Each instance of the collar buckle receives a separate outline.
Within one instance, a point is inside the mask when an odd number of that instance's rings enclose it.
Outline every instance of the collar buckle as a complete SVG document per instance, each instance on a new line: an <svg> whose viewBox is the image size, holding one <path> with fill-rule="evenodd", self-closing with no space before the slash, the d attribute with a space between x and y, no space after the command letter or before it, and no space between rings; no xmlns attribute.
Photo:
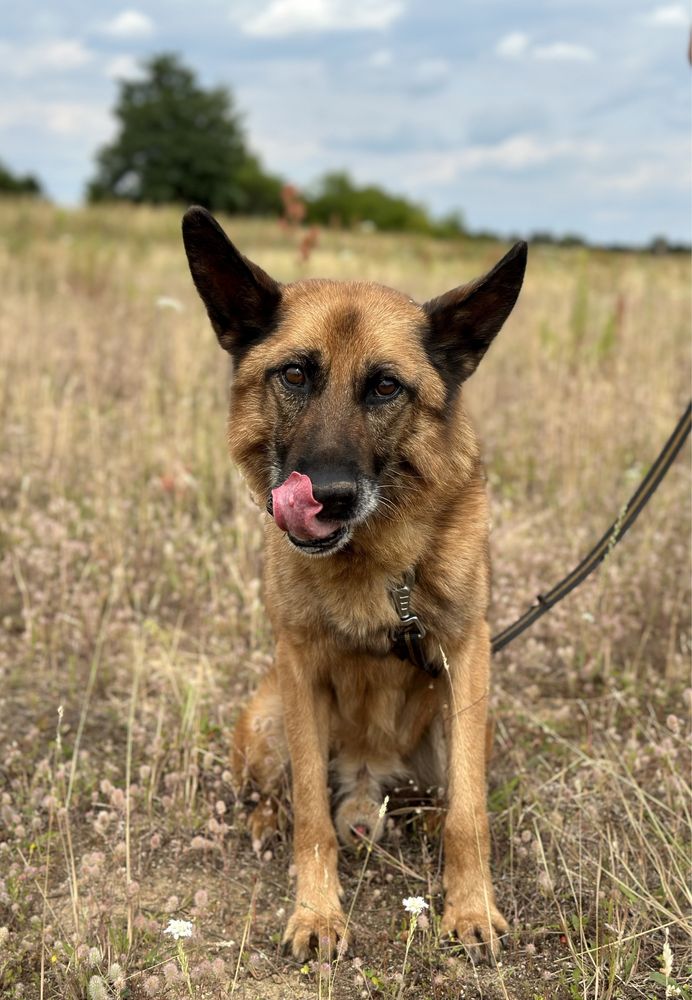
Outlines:
<svg viewBox="0 0 692 1000"><path fill-rule="evenodd" d="M396 639L405 635L416 635L422 639L426 634L425 627L416 614L412 614L410 606L412 589L415 583L415 574L413 569L408 569L405 575L403 582L397 586L392 588L390 592L394 606L401 624L398 628L392 630L392 638Z"/></svg>
<svg viewBox="0 0 692 1000"><path fill-rule="evenodd" d="M423 640L426 634L426 628L417 616L411 612L411 592L415 582L415 571L411 568L406 572L402 583L390 589L390 593L400 624L391 630L392 652L402 660L408 660L433 678L439 677L442 667L438 662L428 660Z"/></svg>

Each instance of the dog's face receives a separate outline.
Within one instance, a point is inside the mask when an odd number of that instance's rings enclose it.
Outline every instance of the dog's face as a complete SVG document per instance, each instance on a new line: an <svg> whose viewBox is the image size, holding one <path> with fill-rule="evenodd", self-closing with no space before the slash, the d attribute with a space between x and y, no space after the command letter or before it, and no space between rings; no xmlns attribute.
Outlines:
<svg viewBox="0 0 692 1000"><path fill-rule="evenodd" d="M518 244L486 277L421 306L395 290L367 283L310 280L282 286L237 252L213 218L204 209L190 209L183 220L183 235L192 275L222 346L234 357L234 371L229 433L231 451L258 501L273 511L294 546L307 555L325 555L343 548L360 525L378 516L392 516L397 503L397 483L425 479L443 458L445 433L462 382L470 376L514 305L522 282L526 257L526 244ZM285 484L295 473L295 489Z"/></svg>

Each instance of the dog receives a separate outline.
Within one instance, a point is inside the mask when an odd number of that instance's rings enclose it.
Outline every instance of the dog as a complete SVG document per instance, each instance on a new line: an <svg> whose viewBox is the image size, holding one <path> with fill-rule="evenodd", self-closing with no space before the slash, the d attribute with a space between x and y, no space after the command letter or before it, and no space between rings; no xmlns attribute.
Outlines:
<svg viewBox="0 0 692 1000"><path fill-rule="evenodd" d="M233 372L228 434L230 452L265 516L264 598L276 641L275 662L236 724L233 753L235 774L261 791L262 799L248 821L253 837L261 841L276 828L278 795L291 769L297 901L283 941L301 961L317 943L323 955L348 948L350 933L337 872L337 837L347 844L381 837L385 794L394 784L411 778L420 786L446 788L444 904L440 930L461 942L474 960L494 961L509 928L496 903L490 872L485 780L490 641L487 614L489 599L488 503L478 442L464 406L462 389L515 305L523 281L528 246L519 242L484 276L420 305L404 294L374 283L309 279L281 285L240 253L207 210L192 206L183 218L183 238L192 277L222 347L232 356ZM338 785L338 803L332 820L328 782Z"/></svg>

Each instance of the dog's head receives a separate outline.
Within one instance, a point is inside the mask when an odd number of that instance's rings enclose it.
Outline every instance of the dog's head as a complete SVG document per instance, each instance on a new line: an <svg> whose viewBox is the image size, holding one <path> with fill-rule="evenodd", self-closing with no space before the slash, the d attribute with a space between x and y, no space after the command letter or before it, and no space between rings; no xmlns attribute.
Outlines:
<svg viewBox="0 0 692 1000"><path fill-rule="evenodd" d="M295 547L310 555L332 553L345 546L357 527L375 516L394 517L402 493L425 480L450 446L446 433L463 382L471 375L514 306L521 287L526 263L526 244L518 243L487 275L422 305L391 289L370 283L309 280L281 285L237 251L213 217L203 208L190 208L183 219L183 236L192 276L222 347L233 356L234 371L229 433L231 453L245 475L255 496L266 504Z"/></svg>

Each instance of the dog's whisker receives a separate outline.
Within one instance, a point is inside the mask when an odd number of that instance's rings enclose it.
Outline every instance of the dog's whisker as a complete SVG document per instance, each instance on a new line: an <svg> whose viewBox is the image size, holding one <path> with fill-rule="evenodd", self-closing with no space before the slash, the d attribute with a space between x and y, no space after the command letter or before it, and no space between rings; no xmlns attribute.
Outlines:
<svg viewBox="0 0 692 1000"><path fill-rule="evenodd" d="M418 492L420 488L415 482L409 481L410 478L402 475L400 481L395 483L394 482L390 483L386 482L379 484L381 489L406 490L412 492Z"/></svg>

